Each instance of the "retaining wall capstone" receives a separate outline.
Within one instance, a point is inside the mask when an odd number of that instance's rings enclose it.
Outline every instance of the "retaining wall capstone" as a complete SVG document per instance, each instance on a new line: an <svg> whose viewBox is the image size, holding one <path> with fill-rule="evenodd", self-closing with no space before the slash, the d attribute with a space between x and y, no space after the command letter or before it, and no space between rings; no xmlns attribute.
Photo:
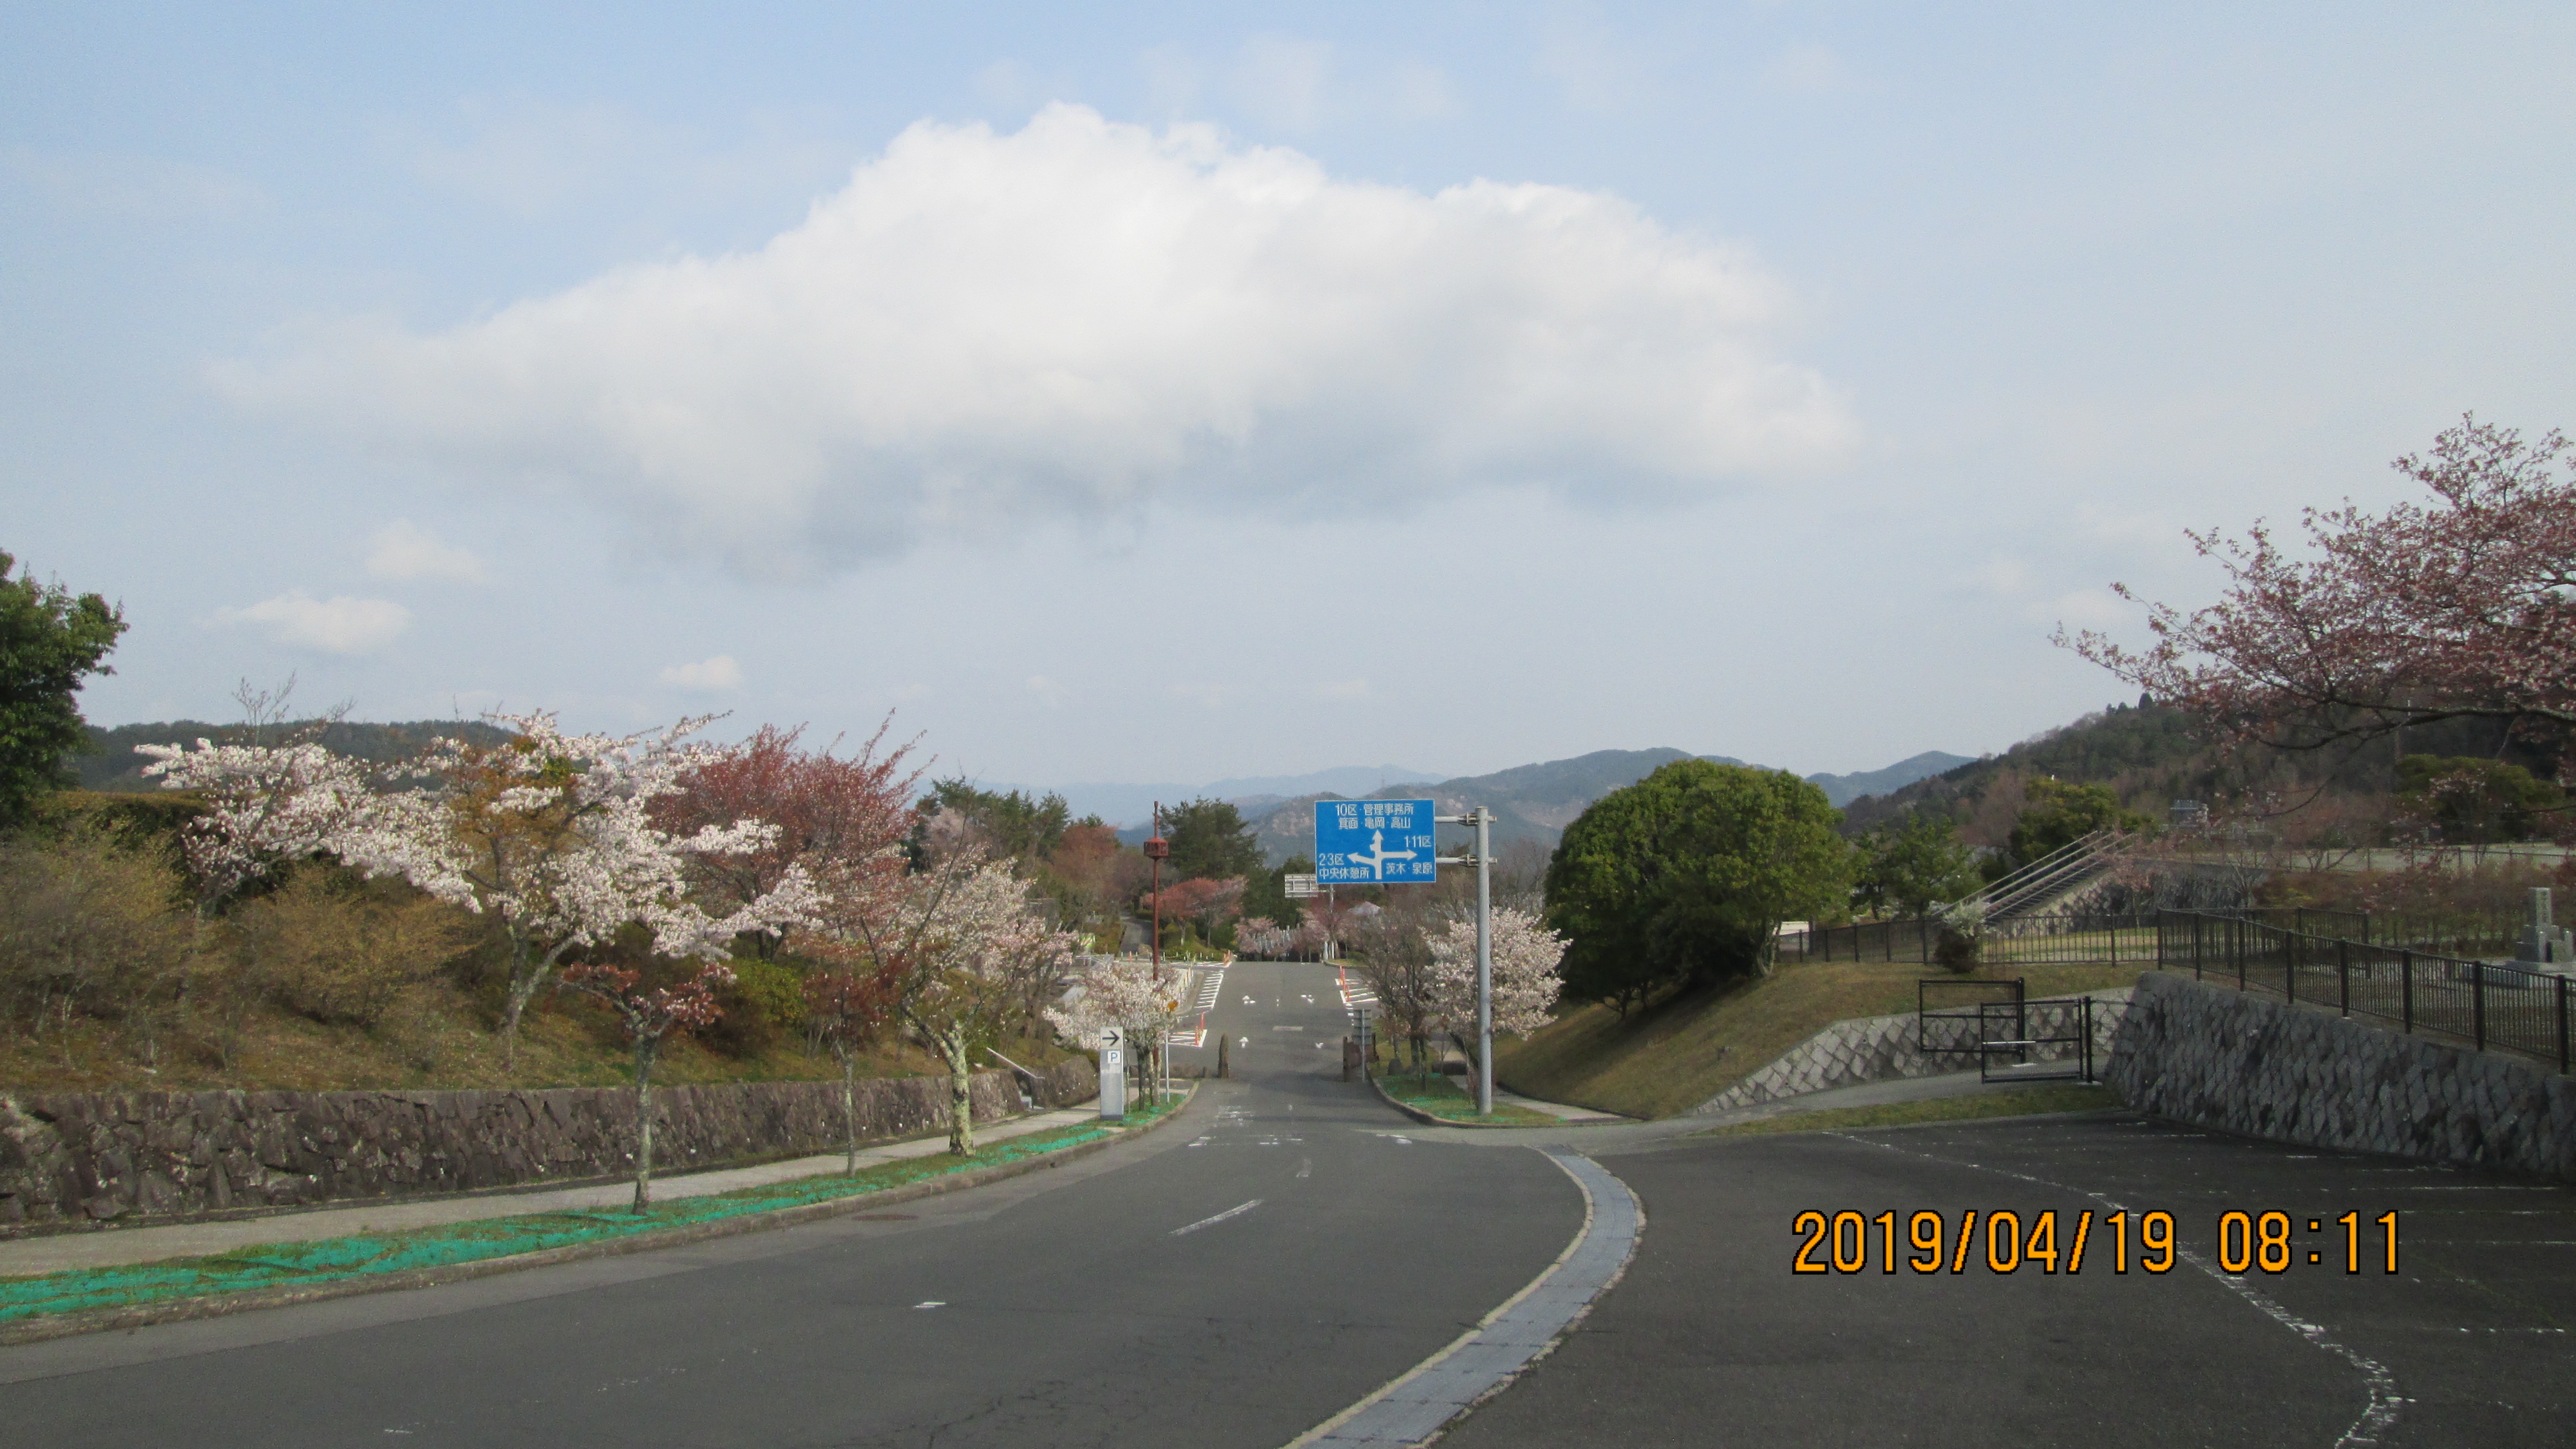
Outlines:
<svg viewBox="0 0 2576 1449"><path fill-rule="evenodd" d="M209 1212L428 1195L609 1177L632 1170L634 1095L625 1088L329 1092L0 1093L0 1225L110 1224ZM833 1150L846 1140L838 1081L805 1081L657 1087L654 1096L657 1171L713 1166L740 1159ZM947 1077L861 1080L857 1102L862 1139L878 1141L938 1130L949 1122ZM1039 1075L1041 1106L1067 1105L1097 1094L1090 1064L1075 1058ZM981 1072L970 1084L974 1120L996 1120L1020 1109L1020 1092L1005 1072Z"/></svg>
<svg viewBox="0 0 2576 1449"><path fill-rule="evenodd" d="M2149 1114L2274 1140L2576 1179L2576 1081L2503 1056L2432 1041L2159 972L2141 978L2133 1005L2115 1039L2107 1078L2129 1105Z"/></svg>
<svg viewBox="0 0 2576 1449"><path fill-rule="evenodd" d="M1920 1042L1916 1013L1837 1021L1692 1111L1690 1115L1704 1115L1858 1083L1940 1075L1977 1069L1975 1020L1936 1017ZM2117 1025L2128 1008L2129 988L2092 993L2096 1064L2107 1059ZM2075 1032L2081 1007L2069 1001L2029 1005L2024 1021L2032 1036L2064 1036ZM2071 1046L2034 1050L2028 1060L2040 1062L2063 1060L2076 1054Z"/></svg>

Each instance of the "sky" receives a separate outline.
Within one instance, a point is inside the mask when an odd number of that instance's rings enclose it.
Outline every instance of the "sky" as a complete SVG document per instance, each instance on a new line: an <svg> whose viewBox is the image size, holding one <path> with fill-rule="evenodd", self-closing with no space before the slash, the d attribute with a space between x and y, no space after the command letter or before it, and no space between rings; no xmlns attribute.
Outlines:
<svg viewBox="0 0 2576 1449"><path fill-rule="evenodd" d="M2410 496L2389 464L2469 413L2535 434L2576 422L2576 87L2576 12L2562 6L1226 5L991 6L19 5L0 34L0 546L41 575L121 601L132 630L81 702L94 724L230 716L240 680L379 720L554 709L573 727L625 732L719 711L718 735L803 722L812 738L916 737L940 773L1019 783L1195 781L1390 761L1445 776L1613 748L1678 747L1812 772L1870 770L1926 749L1986 753L2128 694L2050 637L2061 626L2140 632L2109 585L2196 607L2224 582L2184 535Z"/></svg>

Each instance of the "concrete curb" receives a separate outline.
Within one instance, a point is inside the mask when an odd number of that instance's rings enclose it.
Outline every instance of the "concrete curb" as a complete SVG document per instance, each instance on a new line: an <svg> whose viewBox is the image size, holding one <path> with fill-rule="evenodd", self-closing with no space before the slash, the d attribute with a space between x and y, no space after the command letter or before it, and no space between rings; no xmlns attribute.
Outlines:
<svg viewBox="0 0 2576 1449"><path fill-rule="evenodd" d="M53 1339L215 1317L380 1292L434 1286L570 1262L649 1251L749 1233L789 1227L976 1187L1062 1164L1146 1135L1181 1116L1195 1096L1195 1082L1180 1104L1145 1127L1004 1164L826 1201L618 1238L435 1268L408 1270L298 1287L291 1285L40 1317L0 1326L0 1348Z"/></svg>

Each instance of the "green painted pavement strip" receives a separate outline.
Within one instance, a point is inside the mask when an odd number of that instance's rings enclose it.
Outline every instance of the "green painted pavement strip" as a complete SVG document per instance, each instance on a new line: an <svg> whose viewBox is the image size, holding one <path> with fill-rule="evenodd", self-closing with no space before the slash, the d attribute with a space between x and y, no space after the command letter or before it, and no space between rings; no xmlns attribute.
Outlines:
<svg viewBox="0 0 2576 1449"><path fill-rule="evenodd" d="M964 1171L987 1169L1112 1136L1115 1128L1080 1124L1032 1134L981 1148L970 1158L937 1155L881 1164L852 1175L834 1174L674 1201L639 1214L613 1209L563 1211L484 1219L401 1232L250 1246L209 1256L0 1279L0 1325L36 1317L286 1286L303 1286L488 1260L595 1242L609 1241L879 1192ZM1152 1120L1176 1106L1129 1113L1129 1128Z"/></svg>

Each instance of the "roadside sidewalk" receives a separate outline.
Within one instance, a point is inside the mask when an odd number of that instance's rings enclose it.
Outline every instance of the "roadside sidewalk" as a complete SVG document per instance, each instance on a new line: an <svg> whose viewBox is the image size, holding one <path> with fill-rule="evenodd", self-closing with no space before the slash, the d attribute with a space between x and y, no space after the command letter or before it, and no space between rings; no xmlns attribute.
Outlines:
<svg viewBox="0 0 2576 1449"><path fill-rule="evenodd" d="M624 1207L632 1201L631 1181L536 1192L500 1192L412 1202L393 1200L317 1208L254 1218L57 1234L0 1243L0 1277L15 1277L212 1255L263 1244L302 1242L547 1213ZM833 1152L745 1167L655 1177L652 1195L657 1204L841 1172L846 1154ZM996 1142L1097 1119L1096 1107L1079 1107L1023 1116L977 1129L978 1142ZM946 1150L944 1135L861 1148L859 1168L931 1156Z"/></svg>
<svg viewBox="0 0 2576 1449"><path fill-rule="evenodd" d="M1583 1107L1547 1102L1527 1097L1496 1086L1494 1096L1496 1101L1555 1117L1567 1123L1613 1123L1633 1120L1619 1115Z"/></svg>

